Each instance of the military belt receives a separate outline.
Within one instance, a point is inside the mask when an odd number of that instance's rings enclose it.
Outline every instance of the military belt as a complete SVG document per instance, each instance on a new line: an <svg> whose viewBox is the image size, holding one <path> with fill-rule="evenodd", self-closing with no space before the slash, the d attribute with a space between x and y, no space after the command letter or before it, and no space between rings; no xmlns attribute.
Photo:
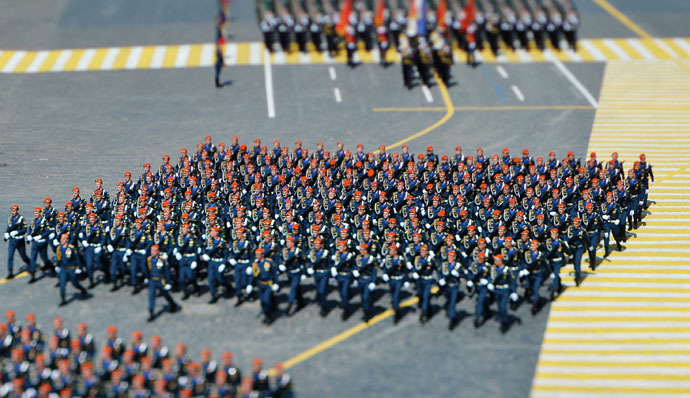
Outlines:
<svg viewBox="0 0 690 398"><path fill-rule="evenodd" d="M190 254L183 254L184 257L193 257L197 255L193 253L192 253Z"/></svg>
<svg viewBox="0 0 690 398"><path fill-rule="evenodd" d="M272 283L272 281L271 280L265 281L258 280L259 283L263 285L271 285Z"/></svg>
<svg viewBox="0 0 690 398"><path fill-rule="evenodd" d="M222 262L226 259L222 258L211 258L211 261L220 262Z"/></svg>
<svg viewBox="0 0 690 398"><path fill-rule="evenodd" d="M499 285L496 285L496 288L499 289L505 289L509 287L509 285L507 284L503 284Z"/></svg>

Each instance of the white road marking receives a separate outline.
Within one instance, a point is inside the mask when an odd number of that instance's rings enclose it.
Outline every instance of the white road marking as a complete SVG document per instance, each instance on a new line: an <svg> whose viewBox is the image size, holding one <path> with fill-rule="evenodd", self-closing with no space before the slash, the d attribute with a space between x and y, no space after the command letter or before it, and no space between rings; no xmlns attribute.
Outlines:
<svg viewBox="0 0 690 398"><path fill-rule="evenodd" d="M200 62L200 66L209 66L213 65L214 44L204 44L202 48L202 50Z"/></svg>
<svg viewBox="0 0 690 398"><path fill-rule="evenodd" d="M333 89L336 102L340 103L341 102L342 102L341 94L339 88L337 88L337 87Z"/></svg>
<svg viewBox="0 0 690 398"><path fill-rule="evenodd" d="M266 92L267 106L268 118L275 118L275 110L273 88L271 63L270 60L270 54L268 50L264 50L264 59L266 60L264 63L265 90Z"/></svg>
<svg viewBox="0 0 690 398"><path fill-rule="evenodd" d="M514 93L518 99L522 102L524 102L525 98L521 91L516 85L512 85L511 88Z"/></svg>
<svg viewBox="0 0 690 398"><path fill-rule="evenodd" d="M45 60L49 53L49 51L40 51L32 63L27 69L26 73L33 73L37 72L40 67Z"/></svg>
<svg viewBox="0 0 690 398"><path fill-rule="evenodd" d="M111 47L108 51L105 56L102 64L100 68L102 70L108 70L112 69L114 63L120 50L120 49L115 47Z"/></svg>
<svg viewBox="0 0 690 398"><path fill-rule="evenodd" d="M504 79L508 79L509 77L508 73L505 70L502 66L498 65L497 67L496 65L496 69L500 76L501 75Z"/></svg>
<svg viewBox="0 0 690 398"><path fill-rule="evenodd" d="M553 53L547 51L546 55L554 65L582 94L585 98L594 108L598 108L599 105L592 95L589 92L580 82L565 66Z"/></svg>
<svg viewBox="0 0 690 398"><path fill-rule="evenodd" d="M162 67L164 59L166 48L166 46L156 46L152 55L152 59L150 67L152 69L159 69Z"/></svg>
<svg viewBox="0 0 690 398"><path fill-rule="evenodd" d="M224 64L228 66L236 65L237 63L238 46L237 43L227 43L225 47L224 60Z"/></svg>
<svg viewBox="0 0 690 398"><path fill-rule="evenodd" d="M60 52L60 54L56 60L56 61L51 70L52 71L62 71L67 61L70 57L72 53L72 50L65 50Z"/></svg>
<svg viewBox="0 0 690 398"><path fill-rule="evenodd" d="M181 45L178 50L178 52L176 56L175 65L176 68L181 68L186 66L188 59L190 51L190 45Z"/></svg>
<svg viewBox="0 0 690 398"><path fill-rule="evenodd" d="M95 49L87 49L83 54L75 69L75 70L80 71L88 70L87 69L92 59L95 54Z"/></svg>
<svg viewBox="0 0 690 398"><path fill-rule="evenodd" d="M433 101L433 97L430 90L429 89L426 85L422 85L422 91L425 97L425 98L428 103L432 103Z"/></svg>
<svg viewBox="0 0 690 398"><path fill-rule="evenodd" d="M134 47L133 47L128 57L125 67L125 69L135 69L137 66L140 57L142 53L143 49L141 46L136 46Z"/></svg>
<svg viewBox="0 0 690 398"><path fill-rule="evenodd" d="M331 65L328 69L330 78L332 81L335 81L337 77L336 74L335 68L332 66Z"/></svg>
<svg viewBox="0 0 690 398"><path fill-rule="evenodd" d="M631 57L614 41L610 39L604 39L603 41L606 46L612 51L616 54L616 56L622 60L628 61L631 60Z"/></svg>
<svg viewBox="0 0 690 398"><path fill-rule="evenodd" d="M259 65L261 62L261 50L262 46L261 43L257 42L252 42L250 45L250 50L249 61L250 65Z"/></svg>
<svg viewBox="0 0 690 398"><path fill-rule="evenodd" d="M690 44L687 43L684 39L680 38L675 38L672 40L688 54L686 55L690 55Z"/></svg>
<svg viewBox="0 0 690 398"><path fill-rule="evenodd" d="M646 60L655 60L656 58L646 47L642 45L638 39L627 39L627 42Z"/></svg>
<svg viewBox="0 0 690 398"><path fill-rule="evenodd" d="M3 73L8 73L12 72L17 65L18 65L22 58L26 55L26 51L16 51L12 56L5 65L2 70Z"/></svg>

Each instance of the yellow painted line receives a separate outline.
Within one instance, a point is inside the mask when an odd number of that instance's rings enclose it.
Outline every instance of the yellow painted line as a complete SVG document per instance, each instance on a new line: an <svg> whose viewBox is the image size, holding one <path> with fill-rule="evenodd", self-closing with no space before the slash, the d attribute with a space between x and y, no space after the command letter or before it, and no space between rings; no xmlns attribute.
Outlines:
<svg viewBox="0 0 690 398"><path fill-rule="evenodd" d="M48 54L46 58L43 62L38 68L38 72L46 72L51 71L55 63L61 52L61 50L53 50L48 52Z"/></svg>
<svg viewBox="0 0 690 398"><path fill-rule="evenodd" d="M496 58L487 44L481 52L480 52L483 62L492 63L493 63L497 62Z"/></svg>
<svg viewBox="0 0 690 398"><path fill-rule="evenodd" d="M187 66L192 67L196 67L200 66L201 60L201 54L203 46L203 44L192 44L194 45L190 45L189 57L188 58Z"/></svg>
<svg viewBox="0 0 690 398"><path fill-rule="evenodd" d="M577 52L577 54L581 57L584 62L597 62L597 61L594 57L594 55L589 52L583 45L578 45Z"/></svg>
<svg viewBox="0 0 690 398"><path fill-rule="evenodd" d="M286 64L290 64L294 65L295 64L299 64L299 52L297 51L293 51L285 54Z"/></svg>
<svg viewBox="0 0 690 398"><path fill-rule="evenodd" d="M85 51L84 49L75 49L70 56L66 62L64 66L63 71L74 71L79 63L79 62Z"/></svg>
<svg viewBox="0 0 690 398"><path fill-rule="evenodd" d="M660 40L664 43L674 51L681 58L687 58L690 54L686 53L686 51L676 43L674 39L670 38L663 38Z"/></svg>
<svg viewBox="0 0 690 398"><path fill-rule="evenodd" d="M593 46L597 48L604 56L607 60L617 60L619 59L617 55L607 46L606 46L602 40L590 40Z"/></svg>
<svg viewBox="0 0 690 398"><path fill-rule="evenodd" d="M461 106L452 108L456 111L521 111L525 110L529 111L550 110L594 110L593 107L586 105L545 105L543 106ZM377 112L409 112L428 111L439 112L448 110L444 107L376 107L371 110Z"/></svg>
<svg viewBox="0 0 690 398"><path fill-rule="evenodd" d="M250 51L250 43L237 43L237 58L236 65L249 65Z"/></svg>
<svg viewBox="0 0 690 398"><path fill-rule="evenodd" d="M93 57L90 62L87 68L89 70L98 70L100 69L104 59L109 50L109 48L99 48L101 49L96 49L96 50Z"/></svg>
<svg viewBox="0 0 690 398"><path fill-rule="evenodd" d="M360 50L362 51L358 51L359 59L360 57L360 62L365 63L373 63L374 59L372 53L364 50ZM373 50L376 51L378 50Z"/></svg>
<svg viewBox="0 0 690 398"><path fill-rule="evenodd" d="M653 39L649 38L644 38L639 40L640 44L641 44L656 57L659 59L672 59L673 57L664 49L659 46Z"/></svg>
<svg viewBox="0 0 690 398"><path fill-rule="evenodd" d="M336 55L334 59L336 63L338 63L343 64L347 62L347 56L346 51L339 51Z"/></svg>
<svg viewBox="0 0 690 398"><path fill-rule="evenodd" d="M610 339L569 339L549 338L545 338L543 343L552 344L573 344L571 345L582 344L601 345L608 346L612 344L646 344L650 345L667 344L690 344L690 339L666 339L644 338L618 339L614 341Z"/></svg>
<svg viewBox="0 0 690 398"><path fill-rule="evenodd" d="M571 392L607 393L649 394L651 395L660 394L690 394L690 388L658 387L643 387L639 386L629 387L599 386L591 386L584 384L576 386L546 385L542 385L536 384L532 386L534 391L548 391ZM566 374L561 378L567 378ZM592 378L596 378L596 375L592 375Z"/></svg>
<svg viewBox="0 0 690 398"><path fill-rule="evenodd" d="M651 38L651 36L626 16L607 1L605 0L593 0L594 2L629 29L638 35L643 38Z"/></svg>
<svg viewBox="0 0 690 398"><path fill-rule="evenodd" d="M324 64L325 60L324 56L321 52L317 51L310 51L309 54L310 60L312 64Z"/></svg>
<svg viewBox="0 0 690 398"><path fill-rule="evenodd" d="M565 377L569 379L584 380L590 380L594 377L601 380L611 379L618 380L646 380L669 381L685 381L688 379L688 375L668 374L657 374L635 373L614 373L598 372L594 375L590 373L578 373L570 372L565 375L561 373L541 372L537 371L535 378L544 378L549 379L553 378L557 379L561 379Z"/></svg>
<svg viewBox="0 0 690 398"><path fill-rule="evenodd" d="M686 317L648 316L643 317L633 316L618 316L607 318L599 317L577 316L567 316L558 314L554 314L549 317L549 321L558 322L575 322L583 324L602 322L634 322L638 321L651 322L685 322L690 320L690 316Z"/></svg>
<svg viewBox="0 0 690 398"><path fill-rule="evenodd" d="M38 54L38 52L36 51L28 51L14 69L12 73L25 73L28 68L34 60Z"/></svg>
<svg viewBox="0 0 690 398"><path fill-rule="evenodd" d="M177 56L179 50L179 46L175 45L176 46L167 46L164 56L163 62L162 65L163 68L171 68L175 67L175 64Z"/></svg>
<svg viewBox="0 0 690 398"><path fill-rule="evenodd" d="M621 47L624 52L632 59L635 60L639 60L644 59L629 43L627 40L623 39L613 39L613 40L617 45Z"/></svg>
<svg viewBox="0 0 690 398"><path fill-rule="evenodd" d="M655 361L628 361L624 362L612 361L579 361L575 362L571 361L558 361L546 360L544 361L539 361L538 365L549 366L572 366L574 365L582 367L594 367L598 368L613 367L628 367L632 368L653 367L659 367L659 366L675 368L686 368L690 367L690 362L663 362L663 363Z"/></svg>
<svg viewBox="0 0 690 398"><path fill-rule="evenodd" d="M112 67L113 70L120 70L125 68L127 61L132 50L132 47L122 47L124 48L120 48L120 50L117 55Z"/></svg>
<svg viewBox="0 0 690 398"><path fill-rule="evenodd" d="M6 50L1 53L0 54L0 68L1 70L13 55L14 55L15 51L10 50Z"/></svg>
<svg viewBox="0 0 690 398"><path fill-rule="evenodd" d="M8 279L4 278L5 279L0 279L0 285L10 282L19 278L21 278L29 275L29 273L25 271L15 275L16 276L12 279Z"/></svg>
<svg viewBox="0 0 690 398"><path fill-rule="evenodd" d="M147 69L150 67L154 51L155 51L155 46L143 46L142 49L141 55L138 61L137 68L140 69Z"/></svg>
<svg viewBox="0 0 690 398"><path fill-rule="evenodd" d="M652 303L658 302L661 303L665 303L671 301L679 303L690 303L690 297L636 297L619 297L613 296L609 297L593 296L574 296L566 294L563 294L557 298L556 302L578 302L580 303L595 302L599 303L604 302L613 302L617 303L624 302L638 302L642 301Z"/></svg>
<svg viewBox="0 0 690 398"><path fill-rule="evenodd" d="M551 333L567 333L567 332L583 334L612 333L690 333L690 327L675 327L671 326L661 327L647 327L625 328L619 328L610 326L606 327L591 327L581 328L559 327L551 327L547 326L546 332Z"/></svg>

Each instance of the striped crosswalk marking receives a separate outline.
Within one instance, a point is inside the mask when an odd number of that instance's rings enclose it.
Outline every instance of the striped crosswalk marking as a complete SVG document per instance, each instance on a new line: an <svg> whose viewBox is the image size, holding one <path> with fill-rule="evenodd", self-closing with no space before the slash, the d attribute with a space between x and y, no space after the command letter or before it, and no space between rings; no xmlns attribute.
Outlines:
<svg viewBox="0 0 690 398"><path fill-rule="evenodd" d="M599 159L606 159L616 150L628 169L643 151L654 167L656 182L650 191L650 200L655 201L642 225L628 241L624 252L615 252L587 277L579 288L574 287L571 265L562 270L561 279L569 287L552 305L532 388L532 397L595 397L690 396L690 240L687 230L690 220L690 152L686 149L690 141L690 74L672 55L680 57L683 46L674 40L639 42L626 40L637 52L636 59L656 58L656 51L665 51L667 59L654 62L638 61L610 61L607 65L588 151L597 153ZM638 48L650 43L658 46L656 50Z"/></svg>
<svg viewBox="0 0 690 398"><path fill-rule="evenodd" d="M84 71L134 69L153 69L207 67L215 64L215 46L210 43L194 44L95 48L33 51L13 50L0 50L0 73L28 73L70 71ZM577 51L570 49L560 50L549 48L542 52L533 46L529 50L502 48L498 56L494 55L489 48L477 52L477 57L486 63L523 63L546 62L553 57L563 62L604 62L614 60L637 60L690 59L690 38L635 38L617 39L581 39ZM226 44L224 58L226 66L260 65L264 62L263 51L264 45L260 42L235 42ZM290 53L279 52L271 54L270 62L277 65L346 63L346 55L343 50L334 57L327 53L312 50L307 53L294 52ZM378 48L370 52L360 49L355 56L362 63L380 63ZM467 53L455 47L452 52L457 63L464 63ZM388 62L400 62L400 55L392 48L385 55Z"/></svg>

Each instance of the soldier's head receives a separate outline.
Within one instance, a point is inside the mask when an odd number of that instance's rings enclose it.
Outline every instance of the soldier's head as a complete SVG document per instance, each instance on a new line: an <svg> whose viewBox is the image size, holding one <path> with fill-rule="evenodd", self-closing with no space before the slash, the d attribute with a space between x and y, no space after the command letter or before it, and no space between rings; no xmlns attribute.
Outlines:
<svg viewBox="0 0 690 398"><path fill-rule="evenodd" d="M588 214L592 214L594 210L594 205L592 203L588 203L585 205L585 209L587 213Z"/></svg>
<svg viewBox="0 0 690 398"><path fill-rule="evenodd" d="M78 199L80 196L80 189L78 187L74 187L72 191L74 200L75 199Z"/></svg>
<svg viewBox="0 0 690 398"><path fill-rule="evenodd" d="M551 238L554 240L558 239L559 233L559 232L558 228L552 228L550 231Z"/></svg>
<svg viewBox="0 0 690 398"><path fill-rule="evenodd" d="M509 250L511 249L513 244L513 240L512 237L508 236L507 236L504 241L504 246Z"/></svg>
<svg viewBox="0 0 690 398"><path fill-rule="evenodd" d="M539 241L535 240L537 239L532 239L530 242L530 250L534 252L536 252L539 246Z"/></svg>
<svg viewBox="0 0 690 398"><path fill-rule="evenodd" d="M190 224L186 224L186 223L181 226L181 233L186 236L187 235L189 234L190 230Z"/></svg>
<svg viewBox="0 0 690 398"><path fill-rule="evenodd" d="M579 228L581 221L580 217L574 217L573 220L573 225L575 228Z"/></svg>
<svg viewBox="0 0 690 398"><path fill-rule="evenodd" d="M314 241L314 246L316 249L317 250L321 250L323 243L322 239L320 238L316 238Z"/></svg>
<svg viewBox="0 0 690 398"><path fill-rule="evenodd" d="M608 191L606 195L606 200L608 204L613 203L613 193L612 191Z"/></svg>
<svg viewBox="0 0 690 398"><path fill-rule="evenodd" d="M94 213L90 213L88 217L89 222L91 225L95 225L98 218L96 214Z"/></svg>
<svg viewBox="0 0 690 398"><path fill-rule="evenodd" d="M425 258L426 258L429 252L429 249L427 245L422 245L420 249L420 255Z"/></svg>
<svg viewBox="0 0 690 398"><path fill-rule="evenodd" d="M497 254L493 256L494 261L494 265L497 267L502 267L503 265L503 258L502 254Z"/></svg>
<svg viewBox="0 0 690 398"><path fill-rule="evenodd" d="M467 229L468 235L472 238L475 236L476 232L476 226L474 225L469 225Z"/></svg>
<svg viewBox="0 0 690 398"><path fill-rule="evenodd" d="M485 238L480 238L477 242L478 247L482 250L486 248L487 242Z"/></svg>
<svg viewBox="0 0 690 398"><path fill-rule="evenodd" d="M41 207L36 207L34 210L34 215L36 219L38 219L42 216L43 210Z"/></svg>
<svg viewBox="0 0 690 398"><path fill-rule="evenodd" d="M52 199L49 197L48 197L44 199L44 206L46 210L48 210L52 208Z"/></svg>
<svg viewBox="0 0 690 398"><path fill-rule="evenodd" d="M69 234L65 233L60 236L60 243L62 246L66 246L68 244L69 240Z"/></svg>
<svg viewBox="0 0 690 398"><path fill-rule="evenodd" d="M448 262L452 263L456 263L455 262L457 256L455 250L451 250L447 253L448 261Z"/></svg>
<svg viewBox="0 0 690 398"><path fill-rule="evenodd" d="M486 256L484 252L482 251L477 254L477 260L478 264L484 264L484 263L486 260Z"/></svg>
<svg viewBox="0 0 690 398"><path fill-rule="evenodd" d="M288 236L286 239L286 247L289 249L293 249L295 246L295 238L292 236Z"/></svg>

